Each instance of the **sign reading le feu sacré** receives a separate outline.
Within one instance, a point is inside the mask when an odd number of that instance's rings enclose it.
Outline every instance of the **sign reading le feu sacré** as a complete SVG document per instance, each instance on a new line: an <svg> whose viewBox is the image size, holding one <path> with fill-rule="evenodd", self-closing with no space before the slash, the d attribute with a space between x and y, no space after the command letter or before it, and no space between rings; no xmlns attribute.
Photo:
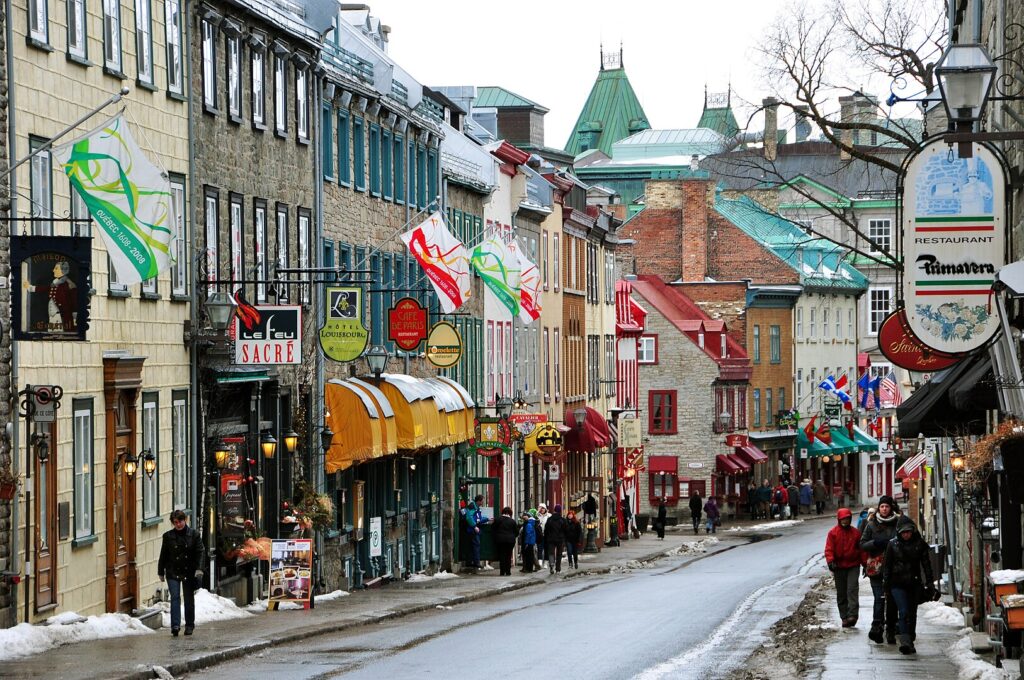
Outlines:
<svg viewBox="0 0 1024 680"><path fill-rule="evenodd" d="M301 335L301 306L247 306L244 316L236 313L234 321L235 339L235 364L251 365L298 364L302 362Z"/></svg>

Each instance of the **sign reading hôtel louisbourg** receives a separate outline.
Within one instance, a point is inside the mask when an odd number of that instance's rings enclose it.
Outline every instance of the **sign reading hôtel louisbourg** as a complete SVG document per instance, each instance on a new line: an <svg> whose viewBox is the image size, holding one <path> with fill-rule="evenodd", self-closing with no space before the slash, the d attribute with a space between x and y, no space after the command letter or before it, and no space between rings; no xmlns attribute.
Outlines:
<svg viewBox="0 0 1024 680"><path fill-rule="evenodd" d="M997 272L1005 262L1005 175L999 158L985 146L973 142L973 157L959 159L956 147L935 139L926 144L907 166L903 198L903 294L909 328L925 347L948 354L965 354L987 343L999 330L999 321L990 300L990 291Z"/></svg>

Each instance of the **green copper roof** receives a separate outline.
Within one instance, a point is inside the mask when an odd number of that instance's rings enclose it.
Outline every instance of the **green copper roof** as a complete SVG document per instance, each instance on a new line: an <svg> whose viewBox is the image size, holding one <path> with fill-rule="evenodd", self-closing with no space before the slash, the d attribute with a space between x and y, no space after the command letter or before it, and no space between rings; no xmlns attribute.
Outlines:
<svg viewBox="0 0 1024 680"><path fill-rule="evenodd" d="M698 128L709 128L728 138L735 137L739 132L738 124L730 107L724 108L705 108L697 125Z"/></svg>
<svg viewBox="0 0 1024 680"><path fill-rule="evenodd" d="M616 142L651 127L623 68L608 68L600 71L564 149L573 156L596 147L608 155L612 155L612 145Z"/></svg>
<svg viewBox="0 0 1024 680"><path fill-rule="evenodd" d="M474 103L474 107L516 108L520 107L533 108L542 113L547 113L548 109L520 95L500 87L492 86L484 86L477 89L477 95Z"/></svg>

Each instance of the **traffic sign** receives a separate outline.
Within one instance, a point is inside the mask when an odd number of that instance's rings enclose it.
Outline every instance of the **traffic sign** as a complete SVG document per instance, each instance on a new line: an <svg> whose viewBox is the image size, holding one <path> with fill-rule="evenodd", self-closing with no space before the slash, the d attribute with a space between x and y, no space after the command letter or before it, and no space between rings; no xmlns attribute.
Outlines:
<svg viewBox="0 0 1024 680"><path fill-rule="evenodd" d="M59 402L59 392L60 388L57 386L39 385L33 387L32 396L34 408L32 414L32 418L35 423L51 423L55 422L56 412Z"/></svg>
<svg viewBox="0 0 1024 680"><path fill-rule="evenodd" d="M382 554L382 517L372 517L370 520L370 542L369 553L370 557L380 557Z"/></svg>

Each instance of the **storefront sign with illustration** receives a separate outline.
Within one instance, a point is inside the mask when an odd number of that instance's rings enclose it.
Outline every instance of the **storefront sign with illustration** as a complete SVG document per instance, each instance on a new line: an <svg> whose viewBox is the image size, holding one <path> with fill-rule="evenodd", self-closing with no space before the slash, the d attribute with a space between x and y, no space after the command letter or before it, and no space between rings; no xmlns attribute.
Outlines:
<svg viewBox="0 0 1024 680"><path fill-rule="evenodd" d="M546 422L538 425L524 440L524 452L529 455L534 455L545 462L553 462L559 459L564 455L562 434L553 423Z"/></svg>
<svg viewBox="0 0 1024 680"><path fill-rule="evenodd" d="M439 368L449 368L458 363L462 356L463 348L462 338L457 329L450 322L440 321L433 326L427 338L426 358L433 365Z"/></svg>
<svg viewBox="0 0 1024 680"><path fill-rule="evenodd" d="M406 297L397 301L388 313L388 339L394 342L399 349L409 351L416 349L427 336L428 324L428 316L427 311L416 299Z"/></svg>
<svg viewBox="0 0 1024 680"><path fill-rule="evenodd" d="M984 345L999 331L999 320L988 300L996 273L1005 262L1005 174L1000 159L985 146L972 142L972 158L959 158L956 146L935 137L923 146L907 166L903 200L903 294L909 328L924 346L939 352L961 355Z"/></svg>
<svg viewBox="0 0 1024 680"><path fill-rule="evenodd" d="M312 539L285 539L272 541L269 579L271 608L275 608L274 603L293 601L308 603L312 592L313 576L313 552Z"/></svg>
<svg viewBox="0 0 1024 680"><path fill-rule="evenodd" d="M492 457L509 453L513 435L511 423L503 418L481 417L476 420L476 437L469 442L470 450L487 457Z"/></svg>
<svg viewBox="0 0 1024 680"><path fill-rule="evenodd" d="M301 320L302 310L301 306L253 306L241 302L236 308L235 316L232 322L231 333L235 341L235 364L244 365L265 365L298 364L302 362L301 339L302 324Z"/></svg>
<svg viewBox="0 0 1024 680"><path fill-rule="evenodd" d="M324 324L319 331L319 340L325 356L335 361L344 362L353 361L362 355L368 343L369 333L362 322L363 289L359 287L326 287L326 312Z"/></svg>
<svg viewBox="0 0 1024 680"><path fill-rule="evenodd" d="M730 447L740 447L747 446L749 441L747 435L739 434L730 434L725 437L725 444Z"/></svg>
<svg viewBox="0 0 1024 680"><path fill-rule="evenodd" d="M618 444L619 448L624 449L629 449L640 448L642 445L642 425L640 419L633 417L620 417L617 423L619 437Z"/></svg>
<svg viewBox="0 0 1024 680"><path fill-rule="evenodd" d="M891 363L902 368L913 371L937 371L951 366L959 361L960 357L948 355L925 346L910 330L904 309L899 309L887 317L878 330L878 341L880 350Z"/></svg>
<svg viewBox="0 0 1024 680"><path fill-rule="evenodd" d="M521 439L531 434L538 424L543 423L548 421L548 415L540 413L532 413L521 411L511 413L508 420L515 430L517 435L517 439Z"/></svg>
<svg viewBox="0 0 1024 680"><path fill-rule="evenodd" d="M780 429L791 429L796 428L800 419L800 415L798 411L794 409L779 411L777 415L777 421Z"/></svg>
<svg viewBox="0 0 1024 680"><path fill-rule="evenodd" d="M89 291L91 287L91 237L18 236L10 236L11 252L11 274L14 285L11 298L12 334L15 340L85 340L89 322Z"/></svg>
<svg viewBox="0 0 1024 680"><path fill-rule="evenodd" d="M244 500L244 476L236 472L223 472L220 476L220 530L221 536L244 536L246 508Z"/></svg>

